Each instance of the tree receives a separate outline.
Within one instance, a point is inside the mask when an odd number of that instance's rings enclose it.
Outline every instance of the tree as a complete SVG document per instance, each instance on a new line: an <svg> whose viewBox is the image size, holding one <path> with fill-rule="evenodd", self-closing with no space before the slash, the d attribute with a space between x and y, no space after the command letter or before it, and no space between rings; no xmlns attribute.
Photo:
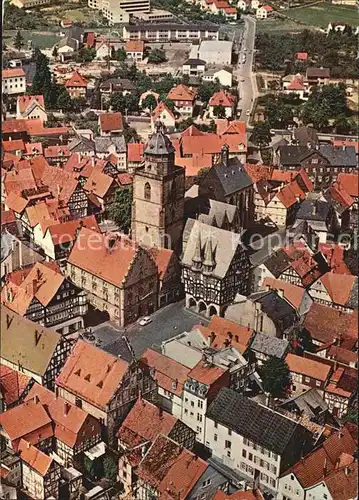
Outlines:
<svg viewBox="0 0 359 500"><path fill-rule="evenodd" d="M157 101L154 95L152 94L148 94L144 100L143 100L141 105L142 109L147 109L151 110L151 111L155 109L157 105Z"/></svg>
<svg viewBox="0 0 359 500"><path fill-rule="evenodd" d="M118 48L114 53L114 59L121 62L126 60L127 56L126 51L122 48Z"/></svg>
<svg viewBox="0 0 359 500"><path fill-rule="evenodd" d="M117 465L115 461L111 456L107 455L106 455L103 462L103 468L105 477L110 480L111 484L112 483L116 482L117 472Z"/></svg>
<svg viewBox="0 0 359 500"><path fill-rule="evenodd" d="M196 178L195 176L195 180L194 184L200 184L200 182L205 176L210 169L210 167L202 167L198 172Z"/></svg>
<svg viewBox="0 0 359 500"><path fill-rule="evenodd" d="M58 56L58 49L56 45L55 45L52 52L52 56L56 59Z"/></svg>
<svg viewBox="0 0 359 500"><path fill-rule="evenodd" d="M81 96L79 97L77 97L72 100L72 107L73 111L77 112L81 112L87 105L87 99Z"/></svg>
<svg viewBox="0 0 359 500"><path fill-rule="evenodd" d="M132 127L126 126L126 124L123 133L125 140L126 143L135 142L139 142L139 137L137 131Z"/></svg>
<svg viewBox="0 0 359 500"><path fill-rule="evenodd" d="M220 105L215 105L213 108L213 112L214 116L220 119L222 119L226 118L226 111L224 106Z"/></svg>
<svg viewBox="0 0 359 500"><path fill-rule="evenodd" d="M49 68L49 63L48 59L40 50L36 48L34 52L34 58L36 62L36 66L31 91L33 95L43 95L44 97L46 107L50 107L54 105L53 98L54 98L53 91L53 86L50 69Z"/></svg>
<svg viewBox="0 0 359 500"><path fill-rule="evenodd" d="M14 45L15 49L19 50L20 51L24 44L24 39L20 31L21 30L18 30L15 36L14 41Z"/></svg>
<svg viewBox="0 0 359 500"><path fill-rule="evenodd" d="M65 87L61 87L57 99L57 108L62 110L63 111L71 111L73 108L73 104L70 95Z"/></svg>
<svg viewBox="0 0 359 500"><path fill-rule="evenodd" d="M154 64L159 64L167 61L166 55L164 50L162 49L154 48L156 49L152 49L148 57L148 62Z"/></svg>
<svg viewBox="0 0 359 500"><path fill-rule="evenodd" d="M344 115L348 112L345 86L341 85L336 86L331 84L318 88L314 88L303 108L302 115L302 119L305 124L312 123L314 127L319 130L328 126L330 119Z"/></svg>
<svg viewBox="0 0 359 500"><path fill-rule="evenodd" d="M269 145L271 141L270 126L268 122L258 122L254 125L250 139L251 142L260 147L268 146Z"/></svg>
<svg viewBox="0 0 359 500"><path fill-rule="evenodd" d="M173 112L175 109L175 105L173 101L167 98L166 98L161 99L161 100L169 110Z"/></svg>
<svg viewBox="0 0 359 500"><path fill-rule="evenodd" d="M127 234L129 231L131 224L132 193L132 188L124 188L116 191L115 195L115 199L113 203L110 208L110 218L116 223L120 230Z"/></svg>
<svg viewBox="0 0 359 500"><path fill-rule="evenodd" d="M290 387L291 380L289 368L286 362L279 358L275 357L271 357L265 361L259 371L260 376L262 380L263 386L264 391L272 396L272 397L277 398L283 397L288 391Z"/></svg>
<svg viewBox="0 0 359 500"><path fill-rule="evenodd" d="M88 48L84 47L75 53L75 54L74 58L76 62L81 63L91 62L95 57L96 55L96 50L93 48Z"/></svg>
<svg viewBox="0 0 359 500"><path fill-rule="evenodd" d="M200 100L204 103L208 103L208 102L214 93L219 91L220 89L220 84L217 79L217 81L213 82L202 82L198 88L197 95Z"/></svg>

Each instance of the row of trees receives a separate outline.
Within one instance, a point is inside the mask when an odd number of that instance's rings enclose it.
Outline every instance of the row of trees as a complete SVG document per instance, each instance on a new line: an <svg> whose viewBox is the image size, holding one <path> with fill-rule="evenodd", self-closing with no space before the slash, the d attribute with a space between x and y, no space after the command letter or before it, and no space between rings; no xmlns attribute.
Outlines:
<svg viewBox="0 0 359 500"><path fill-rule="evenodd" d="M316 65L331 68L331 75L334 77L341 77L356 78L359 72L359 61L357 58L357 37L349 26L344 33L336 32L332 32L328 35L315 31L304 30L297 34L284 33L286 34L259 33L256 38L256 64L259 69L273 71L283 71L284 74L291 74L300 71L305 71L307 65L313 65L312 60ZM307 52L309 56L308 62L295 62L295 54L298 52Z"/></svg>

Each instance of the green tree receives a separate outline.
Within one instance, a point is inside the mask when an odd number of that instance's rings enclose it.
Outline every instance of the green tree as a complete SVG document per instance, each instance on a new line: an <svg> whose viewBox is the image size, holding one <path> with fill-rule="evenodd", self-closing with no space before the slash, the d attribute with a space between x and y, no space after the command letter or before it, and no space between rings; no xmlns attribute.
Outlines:
<svg viewBox="0 0 359 500"><path fill-rule="evenodd" d="M210 169L210 167L202 167L198 172L195 178L195 182L194 183L198 185L205 176Z"/></svg>
<svg viewBox="0 0 359 500"><path fill-rule="evenodd" d="M80 97L74 98L72 101L72 108L74 112L81 112L87 105L87 99L81 96Z"/></svg>
<svg viewBox="0 0 359 500"><path fill-rule="evenodd" d="M88 48L84 47L75 53L75 54L74 58L76 62L81 63L91 62L95 57L96 55L96 50L93 48Z"/></svg>
<svg viewBox="0 0 359 500"><path fill-rule="evenodd" d="M347 422L355 424L357 427L358 423L358 419L359 415L358 412L358 408L352 407L353 408L349 408L346 414L343 418L344 421Z"/></svg>
<svg viewBox="0 0 359 500"><path fill-rule="evenodd" d="M165 104L169 110L173 112L175 109L175 105L173 101L167 98L163 98L165 99L161 99L164 105Z"/></svg>
<svg viewBox="0 0 359 500"><path fill-rule="evenodd" d="M157 106L157 102L155 96L152 94L148 94L144 100L143 100L141 105L142 109L148 109L153 111L156 107Z"/></svg>
<svg viewBox="0 0 359 500"><path fill-rule="evenodd" d="M115 199L113 203L110 208L110 218L116 223L120 230L127 234L129 231L131 224L132 193L132 188L124 188L116 191L115 195Z"/></svg>
<svg viewBox="0 0 359 500"><path fill-rule="evenodd" d="M107 455L106 455L103 461L103 468L105 477L112 483L116 482L117 472L117 465L115 461L111 456Z"/></svg>
<svg viewBox="0 0 359 500"><path fill-rule="evenodd" d="M20 51L24 44L24 39L20 31L21 30L18 30L15 36L14 41L14 45L15 49L19 50Z"/></svg>
<svg viewBox="0 0 359 500"><path fill-rule="evenodd" d="M100 110L101 108L101 94L99 89L96 89L93 93L91 97L90 106L93 109Z"/></svg>
<svg viewBox="0 0 359 500"><path fill-rule="evenodd" d="M58 56L58 49L56 45L55 45L52 52L52 56L56 59Z"/></svg>
<svg viewBox="0 0 359 500"><path fill-rule="evenodd" d="M157 64L159 64L167 61L165 52L163 49L155 48L150 51L148 58L148 63Z"/></svg>
<svg viewBox="0 0 359 500"><path fill-rule="evenodd" d="M57 108L63 111L71 111L73 108L73 103L71 99L70 95L65 87L62 87L59 92L57 99Z"/></svg>
<svg viewBox="0 0 359 500"><path fill-rule="evenodd" d="M34 57L36 61L36 67L32 85L31 89L32 95L43 95L44 97L46 107L50 107L54 104L52 101L53 94L52 93L52 81L48 58L37 49L35 49L34 53Z"/></svg>
<svg viewBox="0 0 359 500"><path fill-rule="evenodd" d="M222 119L226 118L226 111L224 106L220 105L217 105L213 107L213 112L214 116L218 118L218 119Z"/></svg>
<svg viewBox="0 0 359 500"><path fill-rule="evenodd" d="M139 137L137 131L132 127L125 126L123 133L126 143L135 142L139 142Z"/></svg>
<svg viewBox="0 0 359 500"><path fill-rule="evenodd" d="M221 87L220 88L220 84L217 79L217 81L213 82L202 82L199 86L197 91L197 95L200 100L204 103L208 103L208 102L214 93L219 91Z"/></svg>
<svg viewBox="0 0 359 500"><path fill-rule="evenodd" d="M279 358L275 357L271 357L265 361L259 370L259 374L262 380L264 392L271 394L270 395L275 398L279 398L287 394L290 387L291 380L289 368L286 362Z"/></svg>
<svg viewBox="0 0 359 500"><path fill-rule="evenodd" d="M254 126L250 137L250 141L256 145L260 147L264 147L269 145L271 141L270 126L268 122L257 122Z"/></svg>
<svg viewBox="0 0 359 500"><path fill-rule="evenodd" d="M343 115L345 116L348 112L345 86L341 85L336 86L331 84L313 90L303 108L302 115L302 119L305 124L313 123L314 128L321 129L328 126L329 122L332 118L336 118Z"/></svg>
<svg viewBox="0 0 359 500"><path fill-rule="evenodd" d="M127 55L125 50L122 48L118 48L114 53L114 59L121 62L126 60Z"/></svg>
<svg viewBox="0 0 359 500"><path fill-rule="evenodd" d="M121 92L118 92L111 94L110 101L110 106L112 110L117 112L119 111L123 113L125 112L125 101L124 97Z"/></svg>

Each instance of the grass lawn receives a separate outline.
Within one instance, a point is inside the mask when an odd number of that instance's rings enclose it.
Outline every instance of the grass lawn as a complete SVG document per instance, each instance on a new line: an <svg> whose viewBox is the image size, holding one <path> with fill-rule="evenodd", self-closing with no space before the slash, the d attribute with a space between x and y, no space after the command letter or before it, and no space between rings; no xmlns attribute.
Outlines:
<svg viewBox="0 0 359 500"><path fill-rule="evenodd" d="M269 18L269 19L257 21L256 26L256 32L264 33L268 32L272 34L280 34L294 32L292 33L303 31L303 25L298 25L297 22L282 18ZM311 29L310 25L307 29Z"/></svg>
<svg viewBox="0 0 359 500"><path fill-rule="evenodd" d="M356 7L337 5L332 5L326 2L324 2L308 7L296 8L280 11L285 15L295 20L301 21L311 26L314 26L322 28L326 28L330 22L342 23L357 26L358 12Z"/></svg>
<svg viewBox="0 0 359 500"><path fill-rule="evenodd" d="M55 43L60 40L60 38L57 33L53 34L49 32L39 32L33 31L21 30L21 33L25 41L31 40L34 46L36 46L41 49L47 49L52 48ZM17 31L9 31L7 30L3 32L3 37L5 44L11 44Z"/></svg>

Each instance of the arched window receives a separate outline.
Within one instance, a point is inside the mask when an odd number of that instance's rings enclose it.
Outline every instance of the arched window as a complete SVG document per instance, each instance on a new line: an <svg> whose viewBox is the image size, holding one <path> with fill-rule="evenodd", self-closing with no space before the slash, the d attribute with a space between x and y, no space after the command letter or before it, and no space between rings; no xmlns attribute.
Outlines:
<svg viewBox="0 0 359 500"><path fill-rule="evenodd" d="M144 187L144 196L145 200L150 200L151 198L151 187L149 183L147 182Z"/></svg>

